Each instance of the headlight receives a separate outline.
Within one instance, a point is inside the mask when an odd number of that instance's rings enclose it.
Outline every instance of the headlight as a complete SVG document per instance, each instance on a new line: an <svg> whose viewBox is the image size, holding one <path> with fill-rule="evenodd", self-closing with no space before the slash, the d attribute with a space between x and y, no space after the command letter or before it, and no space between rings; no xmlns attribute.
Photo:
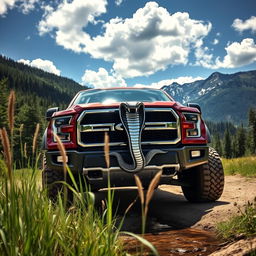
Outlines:
<svg viewBox="0 0 256 256"><path fill-rule="evenodd" d="M70 140L70 135L74 130L74 129L73 125L70 125L70 124L72 117L73 116L65 116L61 117L58 117L53 119L52 124L52 128L54 133L57 134L62 142L69 142Z"/></svg>
<svg viewBox="0 0 256 256"><path fill-rule="evenodd" d="M183 114L185 118L186 122L183 123L183 129L187 130L186 131L186 137L191 138L195 137L199 137L201 136L200 123L200 115L195 113L183 113Z"/></svg>

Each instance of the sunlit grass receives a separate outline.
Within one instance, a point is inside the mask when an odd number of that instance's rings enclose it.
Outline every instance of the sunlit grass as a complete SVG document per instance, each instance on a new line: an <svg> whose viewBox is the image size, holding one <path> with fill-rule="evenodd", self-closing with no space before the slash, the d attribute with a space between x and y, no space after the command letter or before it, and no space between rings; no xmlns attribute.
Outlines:
<svg viewBox="0 0 256 256"><path fill-rule="evenodd" d="M244 209L241 209L243 208L237 206L238 211L238 215L233 217L228 221L219 223L217 226L217 232L219 236L225 239L230 240L236 239L239 236L245 236L247 237L256 235L256 197L254 201L255 202L248 202Z"/></svg>
<svg viewBox="0 0 256 256"><path fill-rule="evenodd" d="M252 177L256 177L256 156L252 156L248 157L244 157L232 159L222 159L223 167L224 167L224 171L226 175L230 175L239 174L243 176Z"/></svg>
<svg viewBox="0 0 256 256"><path fill-rule="evenodd" d="M34 181L39 185L41 186L42 178L42 171L40 170L34 170L27 168L23 168L25 169L19 169L14 171L14 176L16 177L16 181L19 180L23 180L21 179L27 180L32 179L34 177L33 181Z"/></svg>
<svg viewBox="0 0 256 256"><path fill-rule="evenodd" d="M33 171L28 169L17 171L13 177L14 182L10 184L6 178L1 177L0 182L0 251L1 255L103 255L126 255L122 249L122 245L118 238L118 231L114 227L114 219L111 223L114 228L108 229L104 216L99 215L95 210L93 204L93 199L89 195L85 196L82 204L80 196L71 208L65 209L61 196L54 206L48 199L46 193L37 186L38 172L32 175Z"/></svg>

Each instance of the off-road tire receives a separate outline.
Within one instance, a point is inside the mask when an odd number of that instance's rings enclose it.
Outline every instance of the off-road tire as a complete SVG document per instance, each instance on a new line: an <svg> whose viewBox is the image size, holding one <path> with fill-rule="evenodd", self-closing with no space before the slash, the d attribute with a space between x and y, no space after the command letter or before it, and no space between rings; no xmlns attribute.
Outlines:
<svg viewBox="0 0 256 256"><path fill-rule="evenodd" d="M182 190L185 197L189 202L206 202L215 201L219 199L222 194L224 186L224 173L223 168L220 157L217 152L213 148L209 148L209 154L208 163L203 165L192 168L183 172L181 176L182 181L184 181L191 186L182 186Z"/></svg>
<svg viewBox="0 0 256 256"><path fill-rule="evenodd" d="M64 175L63 170L54 170L47 167L46 161L44 158L44 168L42 172L42 185L43 189L46 189L48 198L54 203L56 203L58 199L59 192L61 196L63 196L64 186L61 182L64 181ZM71 191L67 188L67 195L68 205L72 203L73 199L73 195ZM65 182L69 183L68 181Z"/></svg>

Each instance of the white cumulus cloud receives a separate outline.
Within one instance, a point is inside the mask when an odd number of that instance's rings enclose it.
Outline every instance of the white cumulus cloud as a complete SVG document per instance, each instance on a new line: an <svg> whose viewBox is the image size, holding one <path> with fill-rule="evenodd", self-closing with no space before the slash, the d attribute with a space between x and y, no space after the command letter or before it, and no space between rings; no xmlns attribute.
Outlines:
<svg viewBox="0 0 256 256"><path fill-rule="evenodd" d="M207 68L215 68L213 61L213 55L210 51L208 47L198 47L195 51L194 53L196 58L195 66L201 66Z"/></svg>
<svg viewBox="0 0 256 256"><path fill-rule="evenodd" d="M37 0L0 0L0 16L4 16L8 11L8 9L18 8L22 13L27 14L32 10L35 8L35 4L39 1Z"/></svg>
<svg viewBox="0 0 256 256"><path fill-rule="evenodd" d="M82 52L90 37L83 29L87 26L89 22L95 24L95 18L101 14L106 12L107 0L73 0L72 2L66 1L58 5L56 9L50 6L45 6L45 13L43 19L39 23L38 28L40 35L52 32L58 45L60 45L67 49L72 50L76 52Z"/></svg>
<svg viewBox="0 0 256 256"><path fill-rule="evenodd" d="M57 69L53 62L48 60L44 60L39 58L38 59L32 60L33 61L22 59L18 60L18 62L38 68L43 70L54 74L59 76L61 72L61 71Z"/></svg>
<svg viewBox="0 0 256 256"><path fill-rule="evenodd" d="M175 82L180 84L182 85L186 83L191 83L195 81L201 80L205 79L201 77L183 76L185 77L178 77L178 78L162 80L148 85L142 84L137 84L133 86L138 87L148 87L161 88L166 85L169 85Z"/></svg>
<svg viewBox="0 0 256 256"><path fill-rule="evenodd" d="M113 62L113 69L124 77L132 77L150 75L159 70L164 70L170 65L186 64L188 61L188 56L192 48L203 44L202 40L208 34L211 29L211 23L204 23L203 21L191 19L188 13L183 13L179 12L171 14L164 8L160 7L156 2L148 2L144 7L139 9L134 13L132 18L123 19L119 18L112 19L106 24L104 33L95 37L86 45L85 50L95 58L99 58L108 61Z"/></svg>
<svg viewBox="0 0 256 256"><path fill-rule="evenodd" d="M240 32L242 32L246 30L250 30L255 33L256 31L256 16L251 16L250 18L244 21L243 21L240 19L235 19L233 22L232 27L236 30Z"/></svg>
<svg viewBox="0 0 256 256"><path fill-rule="evenodd" d="M196 61L195 65L202 66L206 68L212 69L225 68L236 68L244 66L251 64L256 61L256 45L253 38L246 38L239 42L234 42L227 45L226 49L226 54L222 60L218 57L214 59L212 54L210 52L209 48L205 47L204 48L200 47L195 51Z"/></svg>
<svg viewBox="0 0 256 256"><path fill-rule="evenodd" d="M40 1L36 0L24 0L22 1L21 2L21 6L20 4L21 11L25 14L27 14L35 8L35 4Z"/></svg>
<svg viewBox="0 0 256 256"><path fill-rule="evenodd" d="M90 85L96 88L100 88L119 87L123 87L127 86L125 80L119 75L113 72L111 73L113 74L109 74L107 70L103 68L99 68L97 72L92 70L85 70L84 74L82 78L82 83L85 85Z"/></svg>
<svg viewBox="0 0 256 256"><path fill-rule="evenodd" d="M251 38L246 38L241 41L241 43L237 42L234 42L226 47L225 49L227 53L222 62L219 58L216 60L216 65L217 67L228 68L235 68L243 66L248 65L256 61L256 45L253 39Z"/></svg>
<svg viewBox="0 0 256 256"><path fill-rule="evenodd" d="M5 15L7 13L8 9L12 9L14 7L16 0L0 0L0 15Z"/></svg>

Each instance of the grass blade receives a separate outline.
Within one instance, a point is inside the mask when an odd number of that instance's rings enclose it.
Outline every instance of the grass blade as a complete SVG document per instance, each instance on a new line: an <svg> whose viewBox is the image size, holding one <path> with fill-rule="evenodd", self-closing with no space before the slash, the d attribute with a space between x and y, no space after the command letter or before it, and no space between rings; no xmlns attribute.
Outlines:
<svg viewBox="0 0 256 256"><path fill-rule="evenodd" d="M143 187L140 179L137 175L134 175L136 184L138 189L138 193L141 201L142 206L143 205L145 200L144 199Z"/></svg>

